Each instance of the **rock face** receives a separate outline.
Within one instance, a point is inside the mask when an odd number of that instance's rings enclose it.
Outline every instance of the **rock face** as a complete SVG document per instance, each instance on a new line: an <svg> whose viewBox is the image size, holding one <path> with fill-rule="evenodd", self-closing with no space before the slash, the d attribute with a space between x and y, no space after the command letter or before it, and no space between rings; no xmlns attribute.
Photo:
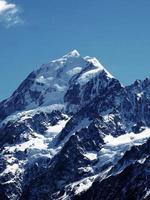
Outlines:
<svg viewBox="0 0 150 200"><path fill-rule="evenodd" d="M83 57L75 50L60 58L42 66L37 70L32 72L11 96L0 103L0 197L4 200L61 200L65 199L108 200L117 199L122 200L131 199L138 200L150 198L149 170L150 144L150 78L143 81L137 80L131 85L125 87L104 68L96 58L87 57Z"/></svg>

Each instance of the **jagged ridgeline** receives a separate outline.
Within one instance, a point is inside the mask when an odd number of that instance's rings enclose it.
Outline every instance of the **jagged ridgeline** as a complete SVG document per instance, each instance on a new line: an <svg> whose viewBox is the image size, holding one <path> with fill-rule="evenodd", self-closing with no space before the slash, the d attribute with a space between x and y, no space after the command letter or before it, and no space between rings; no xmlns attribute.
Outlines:
<svg viewBox="0 0 150 200"><path fill-rule="evenodd" d="M0 103L0 199L5 200L111 200L139 200L150 199L150 157L150 79L146 79L142 81L137 80L131 85L125 87L104 68L97 59L89 56L83 57L75 50L60 58L43 65L38 69L34 71L27 77L10 97Z"/></svg>

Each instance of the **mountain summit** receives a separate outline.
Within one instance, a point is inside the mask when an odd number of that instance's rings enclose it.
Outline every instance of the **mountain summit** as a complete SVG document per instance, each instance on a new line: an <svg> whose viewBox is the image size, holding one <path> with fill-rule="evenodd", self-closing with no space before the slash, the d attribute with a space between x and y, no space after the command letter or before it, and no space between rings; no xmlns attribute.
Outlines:
<svg viewBox="0 0 150 200"><path fill-rule="evenodd" d="M69 53L58 59L49 62L33 72L27 77L10 97L0 103L0 199L5 200L78 200L82 199L91 200L109 200L116 199L125 200L130 199L139 200L150 199L149 169L150 155L149 151L150 145L150 79L138 80L129 86L125 87L105 69L95 57L82 57L75 49Z"/></svg>
<svg viewBox="0 0 150 200"><path fill-rule="evenodd" d="M1 111L0 116L2 119L11 114L17 111L33 109L41 106L45 106L55 104L64 104L64 97L68 89L72 85L69 83L73 78L76 84L82 85L81 91L84 86L85 86L87 82L91 81L105 71L110 78L111 76L98 61L96 58L92 58L88 57L84 58L75 50L73 50L61 58L50 62L48 64L44 64L38 69L32 72L21 84L18 88L12 95L11 97L1 103L0 106Z"/></svg>

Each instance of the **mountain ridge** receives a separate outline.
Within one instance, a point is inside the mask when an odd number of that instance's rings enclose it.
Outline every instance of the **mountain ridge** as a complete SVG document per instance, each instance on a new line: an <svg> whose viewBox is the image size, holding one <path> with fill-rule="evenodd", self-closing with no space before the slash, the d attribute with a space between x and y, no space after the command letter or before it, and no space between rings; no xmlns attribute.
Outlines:
<svg viewBox="0 0 150 200"><path fill-rule="evenodd" d="M107 195L103 186L99 193L98 188L111 177L109 189L111 191L107 199L119 198L123 200L129 196L130 192L128 187L126 188L128 192L121 197L123 187L119 191L119 195L113 194L114 175L120 185L120 177L122 173L126 172L130 165L137 165L137 170L140 164L142 169L149 167L142 159L148 160L148 150L145 146L149 146L150 128L150 78L143 81L138 80L129 86L124 86L103 67L96 58L86 57L82 57L78 51L74 50L61 58L50 62L33 71L9 98L0 103L0 117L1 121L0 130L0 195L3 195L3 199L20 200L33 200L38 199L42 200L67 199L90 199L91 191L94 191L95 198L104 199ZM135 194L135 199L139 199L140 189L138 186L139 193ZM132 152L136 152L131 161L127 161L134 153ZM129 175L137 180L133 172ZM138 155L135 148L140 149L140 153ZM146 181L147 174L142 174ZM146 189L141 186L141 192ZM145 191L142 198L145 198ZM149 198L148 192L146 197Z"/></svg>

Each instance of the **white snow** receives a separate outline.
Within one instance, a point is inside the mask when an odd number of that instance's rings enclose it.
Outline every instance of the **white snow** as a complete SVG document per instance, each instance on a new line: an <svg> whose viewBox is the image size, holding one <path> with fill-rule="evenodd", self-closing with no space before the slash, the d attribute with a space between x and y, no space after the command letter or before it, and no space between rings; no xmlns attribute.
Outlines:
<svg viewBox="0 0 150 200"><path fill-rule="evenodd" d="M43 135L32 132L32 136L29 139L29 141L27 141L14 145L8 145L6 144L3 150L4 156L7 161L7 166L6 168L0 175L2 174L4 175L10 173L14 175L14 177L18 175L20 174L18 173L23 173L23 168L22 168L28 161L28 164L31 164L33 161L41 156L45 156L51 158L57 153L59 152L62 147L63 146L55 147L55 145L53 143L53 139L57 136L64 127L68 121L70 119L65 114L66 120L61 120L54 126L53 127L50 123L47 127L48 128L47 133L48 134ZM25 152L26 150L26 159L24 160L19 160L19 163L16 164L16 160L17 160L14 155L14 153L19 152ZM30 111L30 112L30 114L34 114L32 113L36 111ZM25 118L27 116L24 116L21 118Z"/></svg>
<svg viewBox="0 0 150 200"><path fill-rule="evenodd" d="M143 94L143 92L139 93L137 93L137 100L139 101L141 98Z"/></svg>
<svg viewBox="0 0 150 200"><path fill-rule="evenodd" d="M84 178L79 181L77 181L65 186L65 191L71 191L76 194L80 194L81 192L86 191L90 188L92 184L97 177L97 175L93 175L95 176L90 176L86 178ZM64 196L59 197L58 200L66 200L70 199L68 196L67 192L66 192L62 195Z"/></svg>
<svg viewBox="0 0 150 200"><path fill-rule="evenodd" d="M51 77L44 78L44 76L39 76L36 80L37 83L47 84L48 85L50 81L51 81L55 78Z"/></svg>
<svg viewBox="0 0 150 200"><path fill-rule="evenodd" d="M79 184L76 190L76 194L78 194L89 189L91 186L93 182L93 179L92 181L89 179L85 179L84 181Z"/></svg>
<svg viewBox="0 0 150 200"><path fill-rule="evenodd" d="M104 139L104 142L107 144L105 145L117 146L115 145L129 144L127 143L131 144L129 143L136 145L140 143L144 143L146 140L146 139L150 137L150 129L146 129L140 133L136 134L132 132L130 133L125 134L117 137L116 138L111 135L107 135Z"/></svg>
<svg viewBox="0 0 150 200"><path fill-rule="evenodd" d="M101 63L96 59L98 58L92 57L86 56L88 57L85 57L86 60L94 65L95 66L100 68L98 69L104 70L104 68Z"/></svg>
<svg viewBox="0 0 150 200"><path fill-rule="evenodd" d="M7 167L0 175L5 174L10 172L11 174L15 174L19 168L18 164L14 164L10 165L7 165Z"/></svg>
<svg viewBox="0 0 150 200"><path fill-rule="evenodd" d="M70 77L75 75L76 74L81 72L82 70L82 68L80 67L75 67L75 68L70 70L67 72L66 72Z"/></svg>
<svg viewBox="0 0 150 200"><path fill-rule="evenodd" d="M79 181L73 182L75 183L70 184L67 186L66 187L67 189L70 185L72 191L75 191L75 194L79 194L84 191L87 191L91 186L95 179L96 179L97 175L93 175L95 176L92 176L82 179Z"/></svg>
<svg viewBox="0 0 150 200"><path fill-rule="evenodd" d="M97 153L89 152L85 152L87 153L83 155L86 157L90 160L96 160L97 158Z"/></svg>
<svg viewBox="0 0 150 200"><path fill-rule="evenodd" d="M148 199L147 198L150 194L150 190L149 188L146 192L145 197L144 195L144 199Z"/></svg>
<svg viewBox="0 0 150 200"><path fill-rule="evenodd" d="M113 76L102 66L96 58L91 58L87 60L93 64L93 67L90 69L89 69L82 74L78 79L78 83L81 85L83 85L87 83L87 82L95 77L100 73L103 71L104 71L106 72L108 77L111 78L113 78Z"/></svg>
<svg viewBox="0 0 150 200"><path fill-rule="evenodd" d="M66 92L68 87L69 81L72 77L73 76L78 73L82 71L81 70L85 68L87 64L87 61L82 58L79 53L75 50L72 51L61 58L50 62L48 64L42 65L40 69L34 72L37 74L34 82L30 89L31 90L40 92L40 96L45 99L43 99L43 105L57 104L61 104L64 103L64 96ZM34 103L36 108L37 104L38 103L34 102ZM30 96L28 93L29 98L30 100Z"/></svg>
<svg viewBox="0 0 150 200"><path fill-rule="evenodd" d="M136 134L131 132L117 137L114 137L110 135L105 136L104 138L104 142L106 143L98 154L98 156L99 162L96 164L95 168L99 168L99 169L106 164L112 163L115 164L124 154L127 150L131 149L132 146L136 146L141 145L146 142L149 137L150 139L150 129L148 128L146 129L140 133Z"/></svg>
<svg viewBox="0 0 150 200"><path fill-rule="evenodd" d="M90 70L84 73L78 78L78 83L79 81L80 85L86 84L87 82L93 78L101 71L102 71L102 69L98 67L95 68Z"/></svg>
<svg viewBox="0 0 150 200"><path fill-rule="evenodd" d="M24 121L26 119L31 118L36 114L41 112L50 113L55 110L62 111L64 110L64 105L62 104L55 104L48 106L43 106L42 108L42 106L35 109L24 111L13 113L13 114L9 116L1 122L0 127L6 124L10 121L12 122L13 120L13 122L18 121Z"/></svg>
<svg viewBox="0 0 150 200"><path fill-rule="evenodd" d="M25 151L27 148L29 153L30 151L30 155L33 155L42 150L45 150L46 153L50 151L54 155L55 151L56 152L54 147L52 143L54 138L59 134L66 124L68 122L69 118L65 120L60 120L55 126L49 125L48 126L47 134L43 135L35 133L36 132L32 133L34 136L33 138L30 138L30 140L16 145L14 146L9 146L4 148L6 152L8 149L9 153L14 153L16 151ZM52 149L49 149L49 145L50 147Z"/></svg>
<svg viewBox="0 0 150 200"><path fill-rule="evenodd" d="M66 58L65 57L67 58L70 57L79 57L80 55L80 53L75 49L73 50L67 54L62 57Z"/></svg>
<svg viewBox="0 0 150 200"><path fill-rule="evenodd" d="M140 164L143 164L146 160L148 156L145 156L144 158L137 160Z"/></svg>
<svg viewBox="0 0 150 200"><path fill-rule="evenodd" d="M25 151L27 149L40 149L38 150L42 149L47 148L47 145L49 144L45 144L44 141L44 136L38 135L38 138L34 138L26 142L15 145L16 146L4 147L6 148L4 149L9 151L9 153L14 153L16 151Z"/></svg>
<svg viewBox="0 0 150 200"><path fill-rule="evenodd" d="M107 74L108 77L113 78L113 77L104 67L97 59L98 58L92 57L87 56L83 58L94 65L94 66L93 68L83 74L79 79L79 82L80 80L82 84L84 84L89 81L89 79L93 78L95 76L99 73L104 70Z"/></svg>
<svg viewBox="0 0 150 200"><path fill-rule="evenodd" d="M93 168L90 166L86 166L88 167L82 167L78 168L80 174L81 173L82 174L84 172L92 172L93 174Z"/></svg>
<svg viewBox="0 0 150 200"><path fill-rule="evenodd" d="M103 118L106 123L109 122L111 122L112 121L113 123L115 115L113 114L109 114L109 111L112 111L110 110L106 112L108 112L108 114L104 113L105 114L102 113Z"/></svg>
<svg viewBox="0 0 150 200"><path fill-rule="evenodd" d="M49 129L45 132L47 132L46 136L53 136L54 137L55 136L62 131L62 130L65 126L66 124L69 120L69 118L66 120L60 120L56 125L52 126L50 124L47 128Z"/></svg>

